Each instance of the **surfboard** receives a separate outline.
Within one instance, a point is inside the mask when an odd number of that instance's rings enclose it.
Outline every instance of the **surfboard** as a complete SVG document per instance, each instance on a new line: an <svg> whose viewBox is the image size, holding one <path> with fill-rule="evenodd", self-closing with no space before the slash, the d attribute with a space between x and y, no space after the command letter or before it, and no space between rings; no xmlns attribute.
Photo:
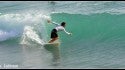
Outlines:
<svg viewBox="0 0 125 70"><path fill-rule="evenodd" d="M42 44L45 46L59 46L61 44L58 42L54 43L46 43Z"/></svg>

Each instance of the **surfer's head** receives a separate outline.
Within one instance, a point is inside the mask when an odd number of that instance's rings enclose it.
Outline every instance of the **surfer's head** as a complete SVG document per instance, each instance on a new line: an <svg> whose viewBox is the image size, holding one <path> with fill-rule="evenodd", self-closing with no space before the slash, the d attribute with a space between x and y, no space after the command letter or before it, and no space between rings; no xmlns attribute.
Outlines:
<svg viewBox="0 0 125 70"><path fill-rule="evenodd" d="M61 26L65 27L65 24L67 23L63 22L62 21Z"/></svg>

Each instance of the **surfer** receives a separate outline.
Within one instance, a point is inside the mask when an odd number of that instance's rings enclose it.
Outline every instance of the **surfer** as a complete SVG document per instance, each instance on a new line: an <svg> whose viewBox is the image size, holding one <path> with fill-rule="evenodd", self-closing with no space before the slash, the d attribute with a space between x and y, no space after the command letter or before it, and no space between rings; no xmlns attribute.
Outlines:
<svg viewBox="0 0 125 70"><path fill-rule="evenodd" d="M51 22L50 20L47 20L48 23L52 23L56 25L56 26L53 30L52 28L51 35L51 40L48 42L51 43L58 39L58 35L57 32L60 31L64 31L66 34L71 35L73 34L68 32L65 30L66 23L64 22L61 23L61 25L55 22Z"/></svg>

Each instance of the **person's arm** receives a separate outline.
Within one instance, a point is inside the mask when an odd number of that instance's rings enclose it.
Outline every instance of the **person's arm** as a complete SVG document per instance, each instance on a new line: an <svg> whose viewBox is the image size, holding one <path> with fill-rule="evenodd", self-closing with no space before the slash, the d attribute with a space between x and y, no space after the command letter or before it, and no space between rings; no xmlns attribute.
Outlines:
<svg viewBox="0 0 125 70"><path fill-rule="evenodd" d="M52 22L52 24L54 24L58 26L61 25L55 22Z"/></svg>
<svg viewBox="0 0 125 70"><path fill-rule="evenodd" d="M67 32L64 27L64 32L69 35L73 34L68 32Z"/></svg>
<svg viewBox="0 0 125 70"><path fill-rule="evenodd" d="M51 23L56 25L58 26L61 25L55 22L50 21L52 20L47 20L48 23Z"/></svg>

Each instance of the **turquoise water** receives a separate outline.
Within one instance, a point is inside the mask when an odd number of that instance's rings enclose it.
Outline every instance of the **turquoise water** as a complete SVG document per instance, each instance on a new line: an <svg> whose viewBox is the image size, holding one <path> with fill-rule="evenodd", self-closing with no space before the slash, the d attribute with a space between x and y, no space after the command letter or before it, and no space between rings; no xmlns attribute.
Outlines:
<svg viewBox="0 0 125 70"><path fill-rule="evenodd" d="M0 2L0 35L0 65L9 64L14 65L18 65L17 69L18 68L22 68L20 69L27 68L51 68L55 69L60 68L68 68L66 69L73 68L106 68L117 68L117 69L121 68L125 68L125 49L125 31L124 33L125 27L125 9L125 2L121 1L90 1L92 2L86 1L57 1L53 2L47 1L39 1L35 2L35 1L30 2L30 1L25 2L21 1L6 2L2 1L4 2ZM58 23L64 22L68 23L66 25L66 29L67 31L72 33L74 35L70 36L68 35L63 32L59 32L59 39L61 43L59 47L60 57L61 57L59 63L61 64L56 64L53 60L53 53L46 50L42 45L43 43L47 42L50 38L50 34L51 30L55 27L53 24L48 24L45 19L50 19ZM0 67L1 68L6 68L4 67ZM13 67L11 68L15 68L17 67Z"/></svg>
<svg viewBox="0 0 125 70"><path fill-rule="evenodd" d="M61 47L63 59L64 59L63 63L67 65L64 66L68 67L73 66L73 68L110 68L119 68L123 66L124 68L124 46L125 46L124 42L125 37L124 26L124 22L125 22L123 18L125 17L125 15L113 15L105 13L100 14L88 15L71 14L67 14L64 13L60 14L53 14L52 16L53 20L59 20L56 22L66 21L67 23L67 28L65 28L73 33L72 37L68 36L65 34L60 34L61 39L63 43ZM63 19L60 19L61 18Z"/></svg>

